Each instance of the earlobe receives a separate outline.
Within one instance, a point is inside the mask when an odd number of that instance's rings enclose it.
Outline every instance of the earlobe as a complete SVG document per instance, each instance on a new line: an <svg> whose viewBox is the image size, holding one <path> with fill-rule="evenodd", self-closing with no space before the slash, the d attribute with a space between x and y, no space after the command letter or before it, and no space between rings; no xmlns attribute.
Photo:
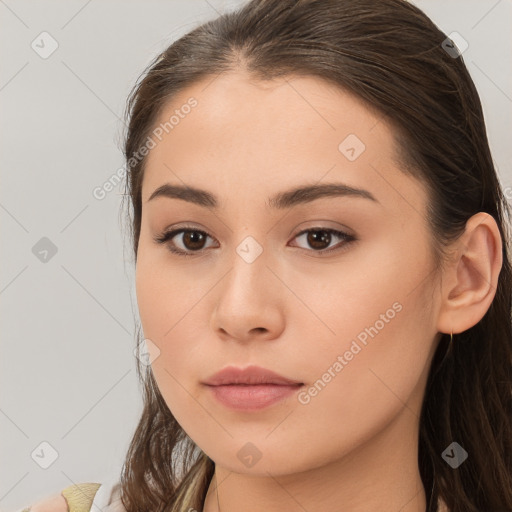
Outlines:
<svg viewBox="0 0 512 512"><path fill-rule="evenodd" d="M443 278L442 301L437 327L439 332L451 333L452 329L454 333L460 333L472 327L481 320L489 308L495 296L498 278L502 265L502 241L499 229L494 218L487 213L479 212L471 217L466 224L465 233L453 244L456 246L454 259L447 267Z"/></svg>

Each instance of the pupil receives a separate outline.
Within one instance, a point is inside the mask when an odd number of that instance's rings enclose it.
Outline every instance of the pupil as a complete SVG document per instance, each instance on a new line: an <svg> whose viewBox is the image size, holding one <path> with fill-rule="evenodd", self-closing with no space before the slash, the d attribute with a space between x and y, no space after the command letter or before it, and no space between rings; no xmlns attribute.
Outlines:
<svg viewBox="0 0 512 512"><path fill-rule="evenodd" d="M326 231L313 231L308 234L307 240L311 247L319 249L326 248L322 245L325 244L328 246L331 240L331 234Z"/></svg>
<svg viewBox="0 0 512 512"><path fill-rule="evenodd" d="M184 233L184 238L185 238L184 242L186 246L190 249L201 249L204 244L204 237L202 233L192 231L188 231ZM199 246L194 245L199 241Z"/></svg>

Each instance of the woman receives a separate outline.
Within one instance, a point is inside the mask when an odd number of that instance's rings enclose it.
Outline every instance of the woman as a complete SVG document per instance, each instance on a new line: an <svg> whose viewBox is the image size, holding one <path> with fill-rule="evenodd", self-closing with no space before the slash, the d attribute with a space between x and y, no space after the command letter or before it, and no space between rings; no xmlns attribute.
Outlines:
<svg viewBox="0 0 512 512"><path fill-rule="evenodd" d="M479 97L455 44L416 7L402 0L252 0L237 11L208 22L179 39L154 60L129 97L125 147L138 303L148 366L138 363L145 390L145 405L118 483L73 486L30 510L73 510L232 511L437 511L463 512L512 510L511 270L508 252L508 209L492 161Z"/></svg>

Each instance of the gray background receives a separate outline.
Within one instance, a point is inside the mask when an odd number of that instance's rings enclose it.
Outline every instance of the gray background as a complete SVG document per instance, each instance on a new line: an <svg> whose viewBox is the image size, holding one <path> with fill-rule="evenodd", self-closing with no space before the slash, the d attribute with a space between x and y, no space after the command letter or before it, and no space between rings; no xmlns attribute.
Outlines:
<svg viewBox="0 0 512 512"><path fill-rule="evenodd" d="M39 2L0 0L1 25L0 38L1 171L0 218L2 231L0 289L1 308L0 427L0 510L14 510L76 482L101 482L118 477L127 447L141 410L140 390L136 377L134 351L137 316L131 247L119 219L122 187L118 186L102 200L94 199L92 191L111 177L123 164L120 146L125 99L132 85L151 58L192 27L241 2L195 0L177 1L68 1ZM512 0L466 0L454 1L416 0L418 4L447 35L457 30L470 44L463 57L481 95L493 155L507 196L512 197L512 147L510 137L512 122L512 40L510 36ZM54 53L44 60L30 45L46 30L60 45ZM43 263L32 250L46 236L58 251ZM47 441L58 453L58 458L45 470L31 456L44 465L52 451L39 444Z"/></svg>

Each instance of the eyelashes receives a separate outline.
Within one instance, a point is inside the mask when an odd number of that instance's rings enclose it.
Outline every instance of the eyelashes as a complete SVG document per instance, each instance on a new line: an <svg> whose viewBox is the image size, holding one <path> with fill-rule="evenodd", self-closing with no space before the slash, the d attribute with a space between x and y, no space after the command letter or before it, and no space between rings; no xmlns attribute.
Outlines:
<svg viewBox="0 0 512 512"><path fill-rule="evenodd" d="M354 236L339 230L319 226L300 231L293 238L293 240L306 235L305 242L309 247L316 246L310 249L302 247L298 247L299 249L321 255L344 251L350 243L356 240ZM193 245L199 243L199 245L208 238L212 238L207 232L190 227L183 227L166 231L159 235L154 237L155 242L159 244L166 244L169 251L180 256L197 256L206 251L204 246L194 249L184 249L177 247L173 240L177 235L182 234L186 236L181 238L181 242L185 247L186 244ZM333 237L342 240L333 247L319 249L318 246L326 243L331 244Z"/></svg>

